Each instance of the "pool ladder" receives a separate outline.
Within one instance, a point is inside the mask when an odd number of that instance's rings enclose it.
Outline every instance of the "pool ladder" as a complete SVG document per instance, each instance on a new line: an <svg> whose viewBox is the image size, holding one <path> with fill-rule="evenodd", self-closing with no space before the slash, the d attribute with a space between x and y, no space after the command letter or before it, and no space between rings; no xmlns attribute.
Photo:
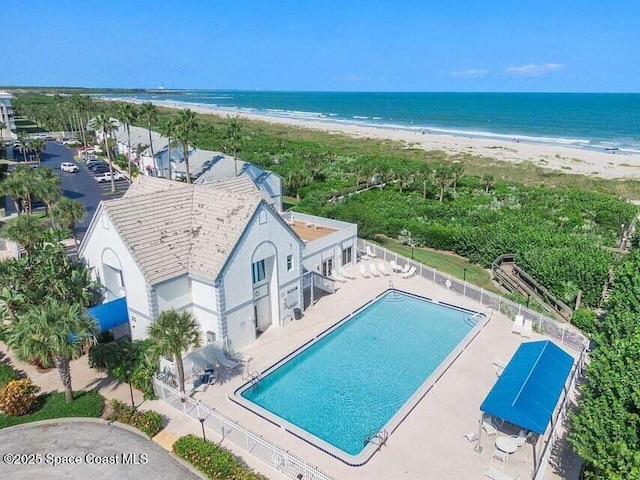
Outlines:
<svg viewBox="0 0 640 480"><path fill-rule="evenodd" d="M389 434L385 428L381 430L372 430L365 436L364 441L364 445L371 443L377 445L378 449L384 445L388 439Z"/></svg>

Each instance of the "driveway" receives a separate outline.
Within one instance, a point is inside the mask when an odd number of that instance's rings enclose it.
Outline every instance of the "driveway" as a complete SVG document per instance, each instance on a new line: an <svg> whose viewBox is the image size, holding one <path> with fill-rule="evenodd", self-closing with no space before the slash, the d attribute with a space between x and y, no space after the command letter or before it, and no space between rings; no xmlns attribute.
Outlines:
<svg viewBox="0 0 640 480"><path fill-rule="evenodd" d="M203 478L184 465L154 442L127 429L100 421L72 421L46 422L40 425L28 425L0 430L0 478L13 480L58 479L104 480L108 479L129 480L139 479L160 480L180 479L191 480ZM16 463L22 460L31 460L32 464L22 465Z"/></svg>
<svg viewBox="0 0 640 480"><path fill-rule="evenodd" d="M79 240L82 239L101 200L119 198L128 189L128 181L123 181L116 182L118 190L116 194L110 194L110 183L98 184L86 167L83 162L78 162L80 171L76 173L61 172L60 165L64 162L76 163L73 158L74 151L54 141L47 141L45 150L41 153L41 166L50 168L59 176L64 195L69 198L78 200L84 205L87 211L87 217L76 226L76 234ZM6 198L7 216L15 212L14 205L10 198Z"/></svg>

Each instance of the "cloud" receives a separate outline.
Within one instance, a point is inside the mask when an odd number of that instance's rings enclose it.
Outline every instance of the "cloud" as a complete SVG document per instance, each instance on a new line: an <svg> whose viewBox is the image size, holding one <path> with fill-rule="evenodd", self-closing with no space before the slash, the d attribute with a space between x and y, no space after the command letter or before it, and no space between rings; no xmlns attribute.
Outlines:
<svg viewBox="0 0 640 480"><path fill-rule="evenodd" d="M511 66L506 69L506 73L514 75L522 76L533 77L544 75L550 73L561 70L564 66L562 64L552 63L546 63L542 65L532 64L528 64L520 66Z"/></svg>
<svg viewBox="0 0 640 480"><path fill-rule="evenodd" d="M481 78L488 74L490 70L473 68L465 71L456 71L452 72L451 76L455 78Z"/></svg>

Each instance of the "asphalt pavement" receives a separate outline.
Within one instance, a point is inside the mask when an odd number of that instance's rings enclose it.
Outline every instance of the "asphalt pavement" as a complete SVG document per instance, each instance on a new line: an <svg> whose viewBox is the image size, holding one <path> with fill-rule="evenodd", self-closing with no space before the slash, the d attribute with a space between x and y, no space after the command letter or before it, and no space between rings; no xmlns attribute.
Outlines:
<svg viewBox="0 0 640 480"><path fill-rule="evenodd" d="M64 162L75 163L73 150L54 141L47 141L45 150L41 154L41 167L51 168L60 178L63 193L66 197L80 201L85 206L87 213L85 219L76 226L76 234L79 240L82 239L101 200L106 200L121 197L129 186L128 180L116 181L117 192L111 195L111 183L107 182L99 184L94 179L92 174L81 160L78 164L80 171L76 173L61 172L60 165ZM7 216L15 212L13 202L8 198L6 204Z"/></svg>

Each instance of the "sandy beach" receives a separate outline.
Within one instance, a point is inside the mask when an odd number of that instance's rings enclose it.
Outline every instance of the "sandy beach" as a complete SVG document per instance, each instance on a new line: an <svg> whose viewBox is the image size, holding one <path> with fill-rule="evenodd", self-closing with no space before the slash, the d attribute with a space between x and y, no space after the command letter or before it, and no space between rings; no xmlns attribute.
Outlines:
<svg viewBox="0 0 640 480"><path fill-rule="evenodd" d="M405 143L407 147L421 148L427 151L439 150L451 155L462 154L470 154L506 162L519 163L527 162L541 168L561 171L568 174L579 174L610 179L619 179L640 178L640 154L624 152L609 152L547 144L530 143L525 140L511 141L438 134L418 130L383 127L319 120L294 118L256 113L190 104L189 108L197 113L218 115L224 117L236 115L245 119L323 131L333 134L343 134L358 138L386 139ZM185 103L153 102L158 106L177 109L185 109ZM128 100L134 103L143 103L136 100Z"/></svg>

